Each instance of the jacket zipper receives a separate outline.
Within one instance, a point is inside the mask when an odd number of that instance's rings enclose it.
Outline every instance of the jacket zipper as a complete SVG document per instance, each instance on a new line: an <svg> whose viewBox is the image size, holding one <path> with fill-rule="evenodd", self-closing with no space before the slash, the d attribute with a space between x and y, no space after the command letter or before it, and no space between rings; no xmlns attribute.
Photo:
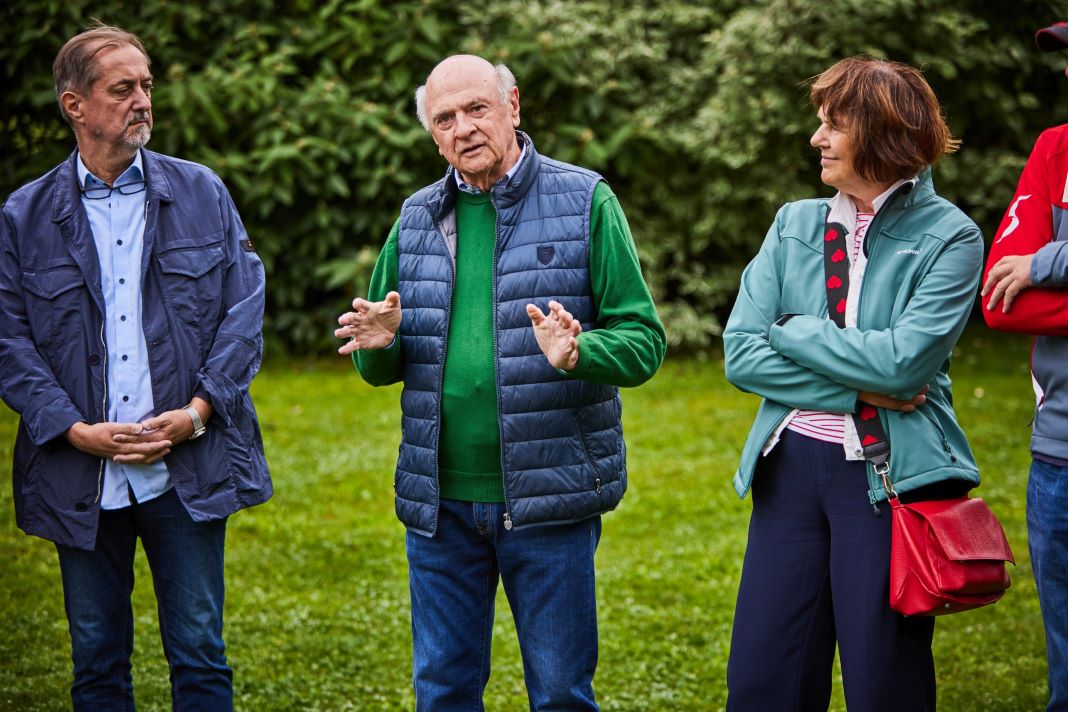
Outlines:
<svg viewBox="0 0 1068 712"><path fill-rule="evenodd" d="M902 194L901 185L884 204L872 220L866 233L861 248L867 262L870 262L870 255L869 244L874 245L874 238L878 236L878 231L889 210L897 201ZM866 462L866 468L869 485L869 500L877 516L882 515L876 504L875 490L879 483L875 481L874 469L870 462ZM857 294L857 321L856 328L861 329L864 290L868 282L866 266L865 275ZM889 430L886 423L882 422L884 430L889 440ZM891 443L891 458L893 452ZM881 413L879 420L883 420ZM892 476L888 473L888 477Z"/></svg>
<svg viewBox="0 0 1068 712"><path fill-rule="evenodd" d="M574 420L576 435L584 458L591 471L594 475L594 487L597 494L601 493L603 483L597 467L591 457L588 450L577 415Z"/></svg>
<svg viewBox="0 0 1068 712"><path fill-rule="evenodd" d="M105 331L106 320L103 320L100 328L100 338L103 348L103 387L102 410L102 416L105 421L107 420L108 379L107 380L108 357L108 352ZM100 504L102 496L102 483L104 475L105 465L105 459L101 458L98 471L98 489L94 503Z"/></svg>
<svg viewBox="0 0 1068 712"><path fill-rule="evenodd" d="M447 291L446 303L444 313L444 328L443 345L439 365L438 393L437 402L437 421L438 425L437 442L434 452L434 473L436 488L434 508L436 519L440 510L440 457L443 389L445 362L447 354L452 297L455 286L455 254L449 264L451 275L450 287ZM432 215L432 220L448 255L449 247L439 222L434 220ZM396 483L393 488L396 492ZM435 530L437 525L435 520Z"/></svg>
<svg viewBox="0 0 1068 712"><path fill-rule="evenodd" d="M943 450L947 453L952 454L952 450L945 435L944 429L942 427L936 420L933 415L929 414L927 408L922 406L917 408L917 412L920 412L935 428L939 434Z"/></svg>
<svg viewBox="0 0 1068 712"><path fill-rule="evenodd" d="M498 424L502 488L504 499L503 525L506 531L510 531L513 526L510 510L506 482L506 473L504 457L503 427L501 421L501 404L499 364L497 303L498 278L497 267L499 256L499 209L491 189L490 196L490 202L495 211L493 263L493 301L492 305L493 319L493 346L495 385L498 408Z"/></svg>

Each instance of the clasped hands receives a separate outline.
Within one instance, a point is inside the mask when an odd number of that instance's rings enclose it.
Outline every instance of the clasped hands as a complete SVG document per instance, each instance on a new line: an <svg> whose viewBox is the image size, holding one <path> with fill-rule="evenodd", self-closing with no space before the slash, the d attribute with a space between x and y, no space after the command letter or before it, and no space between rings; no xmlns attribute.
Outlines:
<svg viewBox="0 0 1068 712"><path fill-rule="evenodd" d="M334 331L336 337L350 339L337 350L344 356L358 350L386 348L392 344L401 321L400 295L394 291L387 294L384 300L373 303L358 297L352 302L353 310L342 314L338 320L340 327ZM580 323L558 302L554 300L549 302L549 312L544 314L535 304L528 304L526 308L538 344L552 367L569 371L577 365L579 356L578 337L582 330Z"/></svg>
<svg viewBox="0 0 1068 712"><path fill-rule="evenodd" d="M103 422L90 425L84 422L75 423L64 433L70 443L84 452L122 464L153 464L169 454L174 446L188 439L193 433L193 424L189 414L182 409L167 411L139 422L128 423ZM208 402L199 398L193 398L191 403L200 413L202 421L206 423L213 410Z"/></svg>

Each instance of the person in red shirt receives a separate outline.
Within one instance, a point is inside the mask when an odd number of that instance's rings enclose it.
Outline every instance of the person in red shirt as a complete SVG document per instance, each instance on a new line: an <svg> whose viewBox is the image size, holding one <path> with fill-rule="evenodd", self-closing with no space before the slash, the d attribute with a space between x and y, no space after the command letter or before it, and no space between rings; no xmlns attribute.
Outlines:
<svg viewBox="0 0 1068 712"><path fill-rule="evenodd" d="M1068 710L1068 123L1048 129L1040 135L1020 177L1019 185L991 245L982 291L984 319L992 329L1035 335L1031 367L1037 402L1030 445L1033 460L1028 481L1027 514L1030 553L1046 634L1050 696L1047 710ZM1060 22L1036 32L1036 43L1043 52L1068 49L1068 23Z"/></svg>

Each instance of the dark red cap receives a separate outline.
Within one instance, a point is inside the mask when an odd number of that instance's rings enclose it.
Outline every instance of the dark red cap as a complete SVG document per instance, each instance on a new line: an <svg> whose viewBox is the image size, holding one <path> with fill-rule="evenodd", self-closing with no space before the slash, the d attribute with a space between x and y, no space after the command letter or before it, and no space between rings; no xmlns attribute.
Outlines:
<svg viewBox="0 0 1068 712"><path fill-rule="evenodd" d="M1050 52L1062 50L1068 47L1068 23L1064 22L1057 22L1050 26L1039 30L1035 35L1035 41L1038 48L1043 51Z"/></svg>

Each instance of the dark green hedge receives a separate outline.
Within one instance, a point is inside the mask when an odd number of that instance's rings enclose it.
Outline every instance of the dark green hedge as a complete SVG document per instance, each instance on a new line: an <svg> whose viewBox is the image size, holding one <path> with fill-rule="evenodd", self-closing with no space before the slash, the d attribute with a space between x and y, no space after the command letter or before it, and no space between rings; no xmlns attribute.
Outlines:
<svg viewBox="0 0 1068 712"><path fill-rule="evenodd" d="M49 69L60 44L95 16L140 34L154 60L156 127L151 148L207 164L226 180L269 272L266 332L272 346L300 354L329 350L333 320L362 285L404 196L441 175L445 165L414 117L411 94L440 57L463 50L508 63L519 79L523 124L543 152L601 171L614 186L632 223L649 278L675 345L698 349L712 341L736 288L739 271L756 249L779 204L788 200L825 193L808 139L816 124L802 82L845 55L866 54L923 65L964 148L935 171L939 190L970 213L988 234L995 228L1036 134L1068 113L1068 81L1060 72L1068 56L1042 56L1031 43L1033 29L1068 15L1062 2L969 0L793 0L619 3L601 0L571 2L402 0L177 3L166 0L104 4L60 1L7 4L0 13L7 40L0 46L0 196L44 172L70 152L74 142L56 110Z"/></svg>

